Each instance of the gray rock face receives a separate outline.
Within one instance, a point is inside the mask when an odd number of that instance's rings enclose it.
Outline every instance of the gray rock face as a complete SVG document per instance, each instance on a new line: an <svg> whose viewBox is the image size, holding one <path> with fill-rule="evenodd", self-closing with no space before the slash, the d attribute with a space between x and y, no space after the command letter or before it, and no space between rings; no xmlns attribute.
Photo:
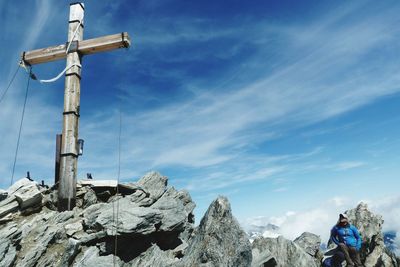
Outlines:
<svg viewBox="0 0 400 267"><path fill-rule="evenodd" d="M0 201L1 201L7 198L8 194L8 192L4 190L0 189Z"/></svg>
<svg viewBox="0 0 400 267"><path fill-rule="evenodd" d="M345 212L349 218L350 222L358 228L362 237L363 241L363 245L361 251L362 258L365 258L364 263L366 267L384 266L387 267L397 267L398 265L396 258L384 245L382 230L382 226L384 222L382 216L374 214L368 210L368 206L364 203L360 203L355 209L349 210Z"/></svg>
<svg viewBox="0 0 400 267"><path fill-rule="evenodd" d="M67 236L73 236L74 234L83 230L83 226L81 221L78 221L73 223L67 224L64 226L65 232Z"/></svg>
<svg viewBox="0 0 400 267"><path fill-rule="evenodd" d="M0 218L2 218L5 216L18 210L19 206L19 205L15 197L13 196L11 196L0 202Z"/></svg>
<svg viewBox="0 0 400 267"><path fill-rule="evenodd" d="M221 196L212 203L197 228L194 228L194 220L193 211L195 206L188 192L175 189L167 186L167 178L155 172L146 175L137 182L117 186L121 191L104 189L101 183L97 183L97 187L93 187L93 182L81 185L77 193L77 206L73 211L59 212L55 209L57 205L56 191L42 187L26 179L20 180L8 189L5 199L0 201L0 267L45 266L152 266L175 267L198 266L259 266L268 267L273 266L310 267L319 266L319 237L310 233L304 233L293 242L282 238L258 238L253 243L253 250L246 234L233 216L228 200ZM398 267L396 260L384 247L382 236L382 218L369 212L365 204L361 204L356 209L348 211L349 218L360 230L365 241L363 249L363 259L367 267L389 266Z"/></svg>
<svg viewBox="0 0 400 267"><path fill-rule="evenodd" d="M122 266L123 262L119 259L119 257L111 255L105 256L100 256L99 253L99 249L96 247L90 247L90 248L86 250L81 258L75 262L73 266L80 267L101 267L118 266ZM115 260L115 264L114 266L114 262Z"/></svg>
<svg viewBox="0 0 400 267"><path fill-rule="evenodd" d="M295 239L294 242L295 243L305 250L306 253L313 257L317 257L318 252L320 251L321 239L319 236L312 233L306 232L303 233L303 234Z"/></svg>
<svg viewBox="0 0 400 267"><path fill-rule="evenodd" d="M137 183L139 185L143 187L149 194L150 199L154 202L162 196L167 189L167 181L168 181L167 177L163 176L162 176L157 172L150 172L141 178Z"/></svg>
<svg viewBox="0 0 400 267"><path fill-rule="evenodd" d="M179 192L172 187L171 186L151 207L162 211L163 215L162 219L162 223L159 229L166 232L177 231L182 232L187 225L189 215L193 212L195 206L189 196L189 200L185 192Z"/></svg>
<svg viewBox="0 0 400 267"><path fill-rule="evenodd" d="M1 228L0 235L0 266L6 266L4 267L13 266L14 263L16 259L17 255L16 247L19 243L20 242L21 230L19 229L17 224L9 223L11 224L9 224L3 228Z"/></svg>
<svg viewBox="0 0 400 267"><path fill-rule="evenodd" d="M299 267L305 266L312 267L318 267L319 264L315 258L310 255L301 247L294 242L288 240L281 236L277 238L256 238L252 244L253 248L253 262L252 266L256 267L263 266L271 266L284 267L288 266Z"/></svg>
<svg viewBox="0 0 400 267"><path fill-rule="evenodd" d="M86 193L83 198L83 208L86 208L97 203L98 201L95 192L90 188L88 188Z"/></svg>
<svg viewBox="0 0 400 267"><path fill-rule="evenodd" d="M236 220L232 215L230 204L225 197L220 197L212 202L205 215L202 219L194 237L189 246L183 258L183 266L250 266L252 261L251 246L246 234L241 228Z"/></svg>
<svg viewBox="0 0 400 267"><path fill-rule="evenodd" d="M134 233L146 235L156 231L156 225L160 223L164 215L159 210L151 208L138 207L131 203L129 199L125 198L118 201L118 203L100 203L91 206L84 211L84 224L90 229L105 230L109 236L113 236L117 234ZM118 212L118 226L117 223L117 215L116 211L117 205L120 210L124 212Z"/></svg>
<svg viewBox="0 0 400 267"><path fill-rule="evenodd" d="M10 196L14 195L18 202L21 209L25 209L27 208L41 205L42 198L42 194L39 190L38 185L34 182L26 178L24 178L19 180L8 189L8 193Z"/></svg>
<svg viewBox="0 0 400 267"><path fill-rule="evenodd" d="M370 211L365 203L361 203L354 209L352 209L345 212L349 218L349 222L358 228L363 241L362 247L360 252L361 260L366 267L396 267L400 266L395 255L386 248L383 239L382 228L383 222L382 216L374 214ZM332 249L328 250L324 256L328 257L332 256L335 249L332 245Z"/></svg>
<svg viewBox="0 0 400 267"><path fill-rule="evenodd" d="M171 256L171 254L167 252L162 250L156 245L152 245L148 250L137 257L133 260L128 263L127 266L131 266L152 267L161 267L176 266L177 263L178 265L178 259L173 259L175 258Z"/></svg>

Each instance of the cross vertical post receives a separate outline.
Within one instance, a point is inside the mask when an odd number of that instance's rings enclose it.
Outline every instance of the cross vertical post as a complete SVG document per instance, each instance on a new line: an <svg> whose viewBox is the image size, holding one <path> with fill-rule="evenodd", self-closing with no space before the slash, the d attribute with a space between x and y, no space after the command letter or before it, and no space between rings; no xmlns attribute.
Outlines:
<svg viewBox="0 0 400 267"><path fill-rule="evenodd" d="M59 165L58 198L58 207L59 211L72 210L76 203L76 194L77 164L79 152L78 143L78 135L80 111L80 90L81 68L81 61L83 56L123 48L128 48L131 43L129 33L125 32L95 38L86 40L83 40L83 29L84 7L84 3L72 3L70 9L68 35L68 40L67 44L57 45L25 52L22 53L22 61L27 65L41 64L66 58L66 66L64 97L63 127L61 141L57 140L57 145L61 143ZM57 155L56 157L56 179L57 177Z"/></svg>
<svg viewBox="0 0 400 267"><path fill-rule="evenodd" d="M83 40L83 27L84 7L82 3L75 3L70 5L69 25L68 34L68 47L70 51L66 51L67 55L66 63L67 67L73 66L66 71L65 84L64 101L63 124L62 139L61 143L60 174L58 197L58 207L59 211L70 210L75 207L77 167L78 149L78 135L80 104L80 90L81 68L81 57L76 48L78 42Z"/></svg>

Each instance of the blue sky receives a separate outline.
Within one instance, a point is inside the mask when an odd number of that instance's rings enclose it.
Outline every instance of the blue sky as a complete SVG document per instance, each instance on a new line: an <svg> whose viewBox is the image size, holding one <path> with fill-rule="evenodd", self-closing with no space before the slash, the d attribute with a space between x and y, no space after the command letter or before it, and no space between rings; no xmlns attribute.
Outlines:
<svg viewBox="0 0 400 267"><path fill-rule="evenodd" d="M80 137L85 139L85 151L79 162L79 177L84 178L89 171L97 179L115 179L117 175L118 150L119 106L122 113L122 149L121 180L126 181L136 180L150 170L157 170L170 178L170 184L180 189L188 189L197 204L196 217L198 222L211 201L218 195L228 195L235 215L241 221L258 216L269 218L289 213L306 214L316 208L337 210L352 208L357 202L364 200L376 206L383 201L386 213L400 217L399 211L388 208L399 204L400 117L400 60L399 3L395 1L250 1L101 1L86 1L84 39L126 31L132 36L131 49L87 56L83 58ZM52 1L40 0L21 3L0 0L1 39L0 94L16 69L20 52L66 42L69 6L67 1ZM28 169L34 178L51 183L53 179L55 135L61 131L64 82L44 85L33 81L30 91L15 176L22 177ZM0 187L6 189L9 185L26 79L26 74L21 72L0 107ZM54 77L65 67L65 61L34 66L33 72L42 79Z"/></svg>

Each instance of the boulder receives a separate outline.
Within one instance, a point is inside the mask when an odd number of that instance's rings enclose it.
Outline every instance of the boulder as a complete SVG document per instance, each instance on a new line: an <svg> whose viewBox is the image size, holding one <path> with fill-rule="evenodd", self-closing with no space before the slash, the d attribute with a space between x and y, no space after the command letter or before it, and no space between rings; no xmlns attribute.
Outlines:
<svg viewBox="0 0 400 267"><path fill-rule="evenodd" d="M163 217L162 213L156 209L135 206L128 198L123 198L117 201L110 203L99 203L91 206L84 210L83 217L84 215L84 223L89 229L100 230L105 230L109 236L113 236L117 234L122 234L133 233L145 235L156 231L156 225L160 224ZM118 225L116 228L117 216L117 204L118 206Z"/></svg>
<svg viewBox="0 0 400 267"><path fill-rule="evenodd" d="M178 259L174 259L171 255L171 254L167 252L162 250L155 244L152 245L152 246L133 260L126 265L130 266L153 267L161 267L176 266Z"/></svg>
<svg viewBox="0 0 400 267"><path fill-rule="evenodd" d="M51 225L41 225L35 228L30 236L33 239L27 239L23 240L23 246L21 250L18 255L18 259L16 263L16 267L32 267L36 265L41 257L46 251L48 246L55 241L55 237L60 230L57 226Z"/></svg>
<svg viewBox="0 0 400 267"><path fill-rule="evenodd" d="M277 238L263 238L263 237L255 239L252 244L253 248L254 263L251 265L255 267L262 266L275 266L279 267L294 266L299 266L318 267L319 264L315 258L310 255L301 247L294 242L286 239L282 235Z"/></svg>
<svg viewBox="0 0 400 267"><path fill-rule="evenodd" d="M120 260L118 256L110 255L104 256L100 256L99 253L100 252L98 248L94 246L95 247L89 247L84 253L81 257L74 262L73 266L78 267L100 267L119 266L123 266L123 262Z"/></svg>
<svg viewBox="0 0 400 267"><path fill-rule="evenodd" d="M201 221L199 226L195 231L195 235L192 239L181 262L182 266L250 266L252 261L251 246L246 234L241 228L239 224L232 214L230 204L226 197L218 197L210 206Z"/></svg>
<svg viewBox="0 0 400 267"><path fill-rule="evenodd" d="M65 225L64 228L67 235L68 236L73 236L74 234L83 230L83 226L81 221L77 221L79 222L76 222L68 224Z"/></svg>
<svg viewBox="0 0 400 267"><path fill-rule="evenodd" d="M0 218L2 218L18 210L19 206L19 205L15 197L16 196L11 196L0 202Z"/></svg>
<svg viewBox="0 0 400 267"><path fill-rule="evenodd" d="M38 187L37 183L25 178L19 180L11 186L8 190L8 194L11 196L15 196L19 204L20 208L21 209L27 209L25 208L40 206L42 203L42 195Z"/></svg>
<svg viewBox="0 0 400 267"><path fill-rule="evenodd" d="M184 229L193 211L194 207L193 202L185 197L182 197L182 194L176 190L172 186L150 207L161 211L163 215L161 222L162 222L159 229L166 232L177 231L182 232Z"/></svg>
<svg viewBox="0 0 400 267"><path fill-rule="evenodd" d="M164 193L167 189L167 184L168 178L164 176L163 177L160 173L152 171L148 173L141 178L137 183L140 186L147 192L149 193L149 196L152 201L153 202L157 201Z"/></svg>
<svg viewBox="0 0 400 267"><path fill-rule="evenodd" d="M92 205L97 203L98 202L97 197L95 191L90 188L89 187L83 197L83 204L82 208L86 208Z"/></svg>
<svg viewBox="0 0 400 267"><path fill-rule="evenodd" d="M294 242L295 243L305 250L306 253L313 257L317 257L318 253L320 252L321 238L317 235L308 232L304 232L303 234L295 239Z"/></svg>

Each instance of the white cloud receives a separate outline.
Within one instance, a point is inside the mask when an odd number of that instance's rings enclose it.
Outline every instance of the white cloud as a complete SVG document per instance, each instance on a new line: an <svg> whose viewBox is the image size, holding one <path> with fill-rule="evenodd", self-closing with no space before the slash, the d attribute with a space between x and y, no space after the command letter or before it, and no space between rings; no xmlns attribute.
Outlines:
<svg viewBox="0 0 400 267"><path fill-rule="evenodd" d="M339 171L343 171L351 169L360 167L366 165L366 163L365 162L355 161L349 161L347 162L342 162L338 164L337 165L337 170Z"/></svg>
<svg viewBox="0 0 400 267"><path fill-rule="evenodd" d="M337 197L333 197L329 202L336 206L337 207L342 207L348 204L350 200L348 199L350 198L346 197L336 196Z"/></svg>
<svg viewBox="0 0 400 267"><path fill-rule="evenodd" d="M286 187L281 187L277 188L272 191L277 192L279 193L280 192L285 192L289 189Z"/></svg>

